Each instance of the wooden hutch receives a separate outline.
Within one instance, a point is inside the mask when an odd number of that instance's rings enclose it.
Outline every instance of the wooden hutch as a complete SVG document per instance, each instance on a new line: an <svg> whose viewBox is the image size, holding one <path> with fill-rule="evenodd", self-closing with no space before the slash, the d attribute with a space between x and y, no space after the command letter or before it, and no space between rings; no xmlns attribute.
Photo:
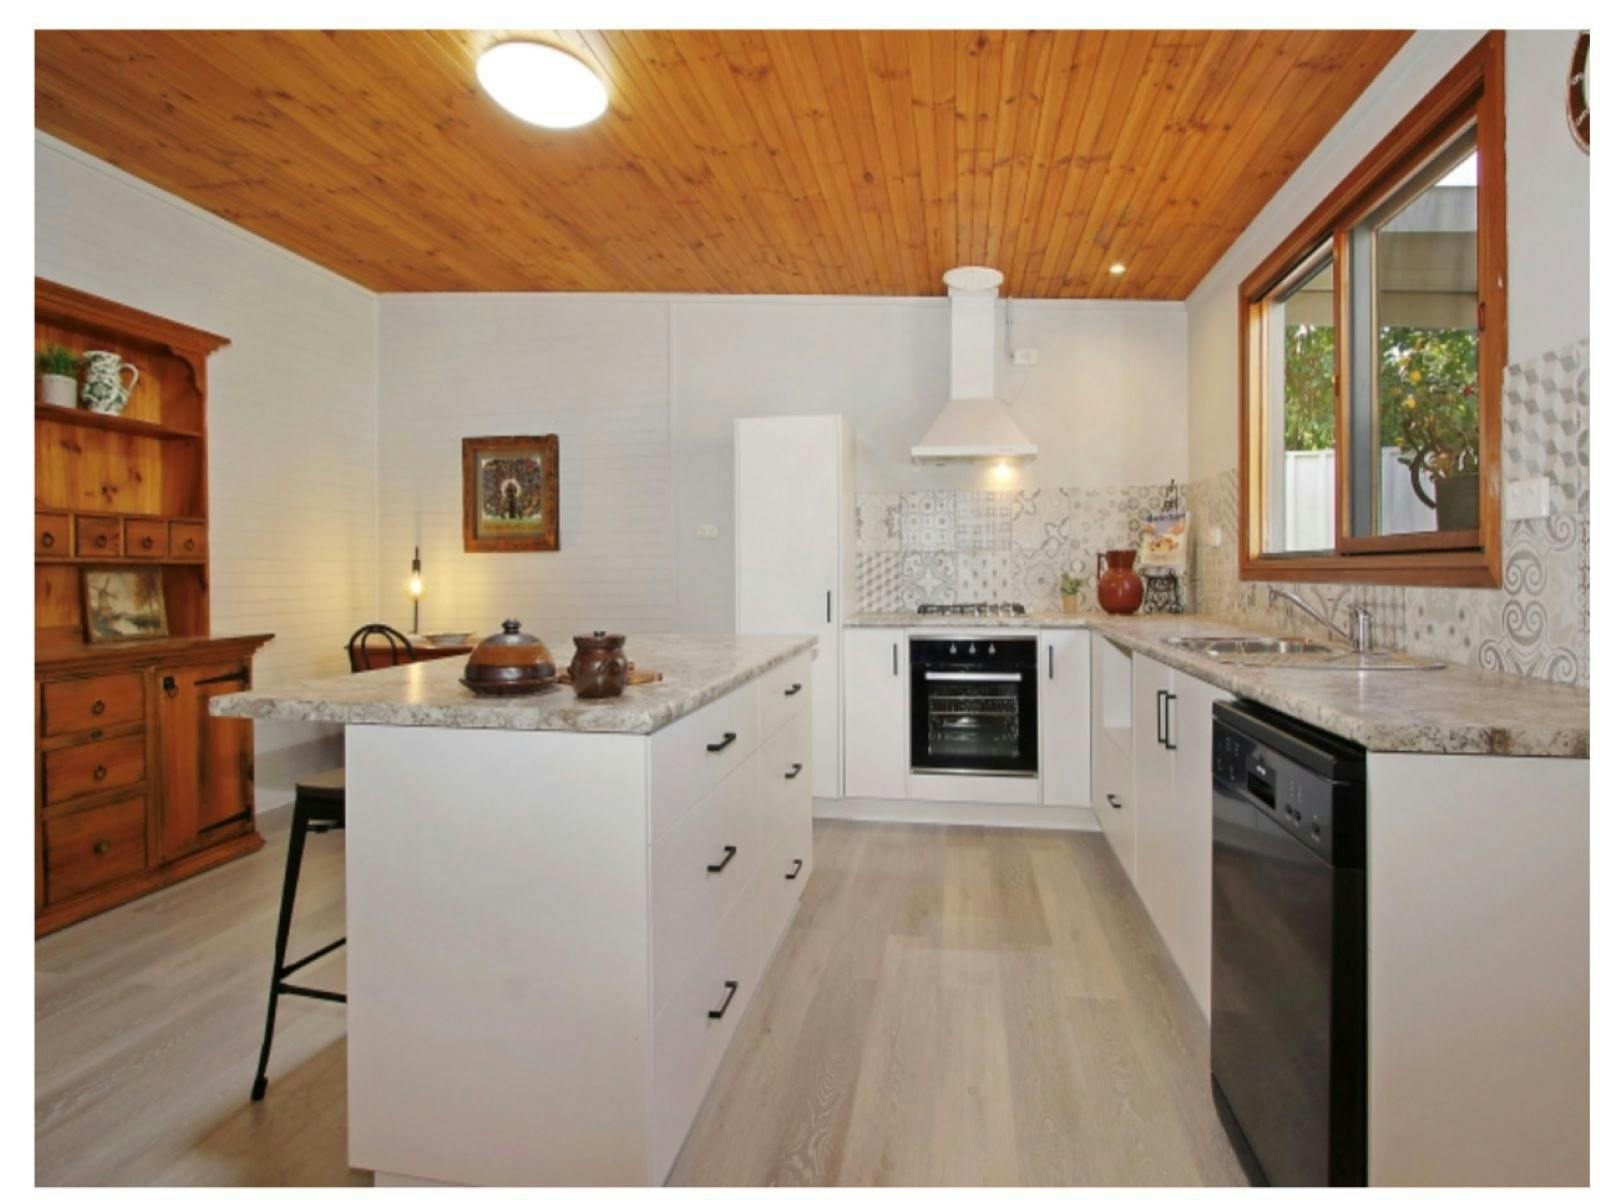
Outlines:
<svg viewBox="0 0 1600 1200"><path fill-rule="evenodd" d="M140 376L122 415L35 404L35 542L36 936L45 933L260 848L254 819L252 722L211 719L209 697L250 687L253 653L272 636L210 637L206 398L206 358L227 339L43 280L36 280L36 344L112 351L139 368ZM159 572L169 636L89 643L85 630L84 571L99 566L141 566Z"/></svg>

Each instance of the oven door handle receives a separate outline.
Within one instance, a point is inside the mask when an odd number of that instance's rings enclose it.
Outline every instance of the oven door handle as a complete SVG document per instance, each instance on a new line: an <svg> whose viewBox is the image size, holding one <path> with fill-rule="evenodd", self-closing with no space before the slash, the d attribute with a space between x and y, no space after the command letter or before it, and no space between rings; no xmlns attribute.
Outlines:
<svg viewBox="0 0 1600 1200"><path fill-rule="evenodd" d="M1019 673L957 672L925 671L923 678L929 682L1015 683L1021 683L1024 677Z"/></svg>

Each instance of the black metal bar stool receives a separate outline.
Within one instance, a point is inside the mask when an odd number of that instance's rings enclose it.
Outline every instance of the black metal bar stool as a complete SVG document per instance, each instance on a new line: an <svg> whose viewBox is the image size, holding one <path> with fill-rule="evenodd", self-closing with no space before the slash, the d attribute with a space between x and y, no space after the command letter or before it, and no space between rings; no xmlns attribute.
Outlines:
<svg viewBox="0 0 1600 1200"><path fill-rule="evenodd" d="M287 853L263 1043L250 1099L261 1100L268 1086L267 1070L274 1033L278 999L282 994L345 1004L346 994L286 982L291 975L346 944L344 936L294 961L285 963L299 876L307 833L318 834L345 827L345 772L340 767L297 782ZM355 631L346 647L353 673L370 669L373 665L366 645L369 639L381 638L387 643L394 662L417 660L410 640L397 630L381 625L367 625Z"/></svg>
<svg viewBox="0 0 1600 1200"><path fill-rule="evenodd" d="M284 994L340 1003L346 1002L346 994L287 983L289 976L346 944L344 936L292 962L285 963L299 876L307 834L343 829L345 821L345 776L342 767L297 782L279 914L263 1044L250 1099L261 1100L269 1084L266 1073L272 1044L278 1000Z"/></svg>

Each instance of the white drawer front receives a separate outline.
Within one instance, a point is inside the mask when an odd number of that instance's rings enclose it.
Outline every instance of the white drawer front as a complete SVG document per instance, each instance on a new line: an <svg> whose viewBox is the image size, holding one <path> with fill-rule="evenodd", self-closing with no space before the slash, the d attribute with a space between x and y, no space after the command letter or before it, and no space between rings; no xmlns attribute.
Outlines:
<svg viewBox="0 0 1600 1200"><path fill-rule="evenodd" d="M672 999L721 920L733 906L767 854L771 837L764 827L764 791L759 769L761 754L749 757L650 847L651 941L653 1011L658 1013Z"/></svg>
<svg viewBox="0 0 1600 1200"><path fill-rule="evenodd" d="M660 837L702 797L753 753L758 742L757 681L751 682L658 732L651 739L651 840Z"/></svg>
<svg viewBox="0 0 1600 1200"><path fill-rule="evenodd" d="M760 912L749 903L742 902L727 913L676 994L653 1020L651 1130L652 1181L659 1184L666 1177L699 1108L735 1028L754 997L760 966L756 943L761 934ZM709 1016L712 1011L722 1011L720 1019Z"/></svg>
<svg viewBox="0 0 1600 1200"><path fill-rule="evenodd" d="M758 681L759 695L761 738L764 742L794 716L806 709L811 700L811 652L808 650L778 665Z"/></svg>
<svg viewBox="0 0 1600 1200"><path fill-rule="evenodd" d="M790 822L793 813L800 810L810 811L812 798L812 747L809 720L803 715L782 728L762 746L760 754L763 797L763 827L768 841L772 840Z"/></svg>
<svg viewBox="0 0 1600 1200"><path fill-rule="evenodd" d="M1132 786L1132 768L1124 749L1101 733L1097 737L1092 771L1093 785L1091 799L1094 811L1109 842L1131 880L1135 877L1135 798Z"/></svg>
<svg viewBox="0 0 1600 1200"><path fill-rule="evenodd" d="M782 867L781 873L786 890L791 895L790 906L796 903L809 880L813 866L813 823L811 813L807 811L794 816L780 837L777 849Z"/></svg>

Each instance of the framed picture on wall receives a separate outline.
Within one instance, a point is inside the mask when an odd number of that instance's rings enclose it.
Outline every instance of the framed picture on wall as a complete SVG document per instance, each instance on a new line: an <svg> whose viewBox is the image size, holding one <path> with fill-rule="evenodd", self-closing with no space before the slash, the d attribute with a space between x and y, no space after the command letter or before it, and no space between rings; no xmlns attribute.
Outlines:
<svg viewBox="0 0 1600 1200"><path fill-rule="evenodd" d="M559 469L557 435L465 438L462 443L463 473L463 548L468 552L524 552L559 550Z"/></svg>

